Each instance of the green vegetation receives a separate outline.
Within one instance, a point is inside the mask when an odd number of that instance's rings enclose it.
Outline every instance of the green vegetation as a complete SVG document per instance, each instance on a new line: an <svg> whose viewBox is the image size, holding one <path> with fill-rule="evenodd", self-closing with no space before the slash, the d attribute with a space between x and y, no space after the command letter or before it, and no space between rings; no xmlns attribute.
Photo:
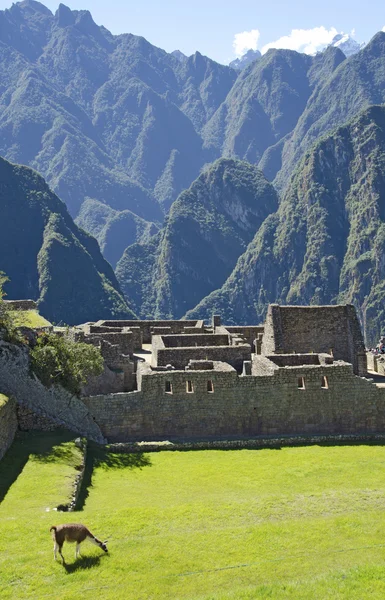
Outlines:
<svg viewBox="0 0 385 600"><path fill-rule="evenodd" d="M385 493L385 448L378 446L317 447L253 451L210 451L98 456L84 511L73 515L45 512L63 501L71 472L56 442L56 450L43 458L34 452L0 506L2 533L0 540L0 595L2 599L35 600L54 595L59 600L73 600L81 595L85 600L101 593L106 600L184 599L221 600L229 599L360 600L367 598L382 600L385 592L384 497ZM73 521L86 523L94 533L104 539L110 536L108 556L89 544L84 544L82 558L75 562L73 546L64 545L67 567L53 561L49 526ZM0 483L14 463L20 448L18 441L0 467Z"/></svg>
<svg viewBox="0 0 385 600"><path fill-rule="evenodd" d="M111 266L103 259L96 241L74 224L64 205L36 172L26 167L16 166L0 158L0 178L2 182L0 193L0 221L5 224L0 239L0 268L10 277L6 289L9 298L14 299L32 298L38 301L39 310L48 320L73 324L101 318L136 318L123 297Z"/></svg>
<svg viewBox="0 0 385 600"><path fill-rule="evenodd" d="M5 395L1 394L0 395L0 407L4 406L8 401L8 399Z"/></svg>
<svg viewBox="0 0 385 600"><path fill-rule="evenodd" d="M23 311L17 310L15 311L10 311L10 316L15 326L18 327L41 328L50 327L52 324L39 314L39 312L35 310L31 310Z"/></svg>
<svg viewBox="0 0 385 600"><path fill-rule="evenodd" d="M44 334L38 337L37 345L30 350L31 362L31 369L46 387L50 387L54 384L59 384L74 394L79 394L81 389L81 385L87 382L87 377L99 375L103 372L104 360L100 353L99 349L91 345L77 342L73 342L66 337L53 334Z"/></svg>
<svg viewBox="0 0 385 600"><path fill-rule="evenodd" d="M267 218L225 284L206 298L193 310L187 313L188 318L209 318L213 314L222 314L227 323L255 323L263 320L269 301L285 304L316 304L353 303L356 307L364 329L367 345L374 345L383 331L385 320L383 308L385 269L381 256L385 253L385 214L383 204L385 189L385 107L374 106L366 110L350 122L319 141L305 156L298 167L276 213Z"/></svg>
<svg viewBox="0 0 385 600"><path fill-rule="evenodd" d="M4 289L4 284L8 281L8 277L4 273L0 271L0 333L3 338L7 341L16 343L20 342L20 336L17 331L16 326L12 313L4 301L5 294Z"/></svg>
<svg viewBox="0 0 385 600"><path fill-rule="evenodd" d="M117 266L116 273L123 291L131 298L135 311L144 318L180 318L209 293L222 285L233 269L238 258L244 251L266 217L278 208L278 198L274 189L258 168L245 162L231 159L220 159L205 170L189 189L182 193L172 206L164 229L146 244L136 244L128 248Z"/></svg>

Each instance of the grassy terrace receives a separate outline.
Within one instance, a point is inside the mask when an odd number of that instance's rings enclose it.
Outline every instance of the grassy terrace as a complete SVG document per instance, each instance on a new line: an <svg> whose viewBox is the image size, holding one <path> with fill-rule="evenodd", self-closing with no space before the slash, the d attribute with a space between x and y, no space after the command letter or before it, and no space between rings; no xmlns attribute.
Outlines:
<svg viewBox="0 0 385 600"><path fill-rule="evenodd" d="M35 310L29 310L25 311L17 310L15 311L10 311L15 326L19 327L42 328L51 326L51 323L43 317Z"/></svg>
<svg viewBox="0 0 385 600"><path fill-rule="evenodd" d="M0 505L0 595L2 599L44 598L67 599L184 599L215 600L228 598L239 600L262 598L300 600L385 598L385 448L376 446L315 447L274 450L208 451L98 456L83 512L72 514L45 512L66 499L77 458L72 445L64 440L53 449L25 458L25 449L31 445L27 438L16 444L0 467L0 483L15 467L15 461L25 466ZM51 524L73 521L85 522L99 538L109 537L110 554L106 555L90 544L83 544L83 558L75 562L73 545L64 546L67 568L53 561L52 544L48 530Z"/></svg>

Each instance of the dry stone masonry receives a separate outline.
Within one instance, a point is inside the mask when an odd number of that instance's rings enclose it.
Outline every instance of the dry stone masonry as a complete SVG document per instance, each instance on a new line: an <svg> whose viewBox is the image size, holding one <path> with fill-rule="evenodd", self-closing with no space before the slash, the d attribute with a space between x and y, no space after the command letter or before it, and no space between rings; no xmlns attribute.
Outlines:
<svg viewBox="0 0 385 600"><path fill-rule="evenodd" d="M18 426L16 412L16 402L12 399L0 394L0 460L4 455L5 453L11 445L14 439Z"/></svg>
<svg viewBox="0 0 385 600"><path fill-rule="evenodd" d="M158 441L175 439L198 440L260 438L287 436L377 435L385 432L385 387L375 384L367 373L366 352L354 307L349 305L313 307L270 305L264 325L231 327L223 326L216 315L208 326L202 321L102 321L84 324L69 331L56 330L58 335L70 335L73 339L98 346L104 358L105 366L103 375L89 380L80 398L73 398L63 390L47 390L37 381L29 377L27 356L21 350L17 356L11 356L12 349L3 342L0 346L0 391L14 396L23 409L19 409L20 425L32 427L40 421L32 412L43 418L46 428L57 422L94 439L112 442ZM6 419L11 422L9 438L14 426L11 404Z"/></svg>

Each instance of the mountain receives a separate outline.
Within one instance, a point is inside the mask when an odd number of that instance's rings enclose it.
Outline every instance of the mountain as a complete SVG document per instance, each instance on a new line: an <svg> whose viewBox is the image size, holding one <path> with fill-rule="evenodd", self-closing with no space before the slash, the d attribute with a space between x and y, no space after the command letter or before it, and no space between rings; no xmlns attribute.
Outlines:
<svg viewBox="0 0 385 600"><path fill-rule="evenodd" d="M98 242L103 255L114 269L128 246L137 243L147 243L159 230L158 226L139 217L129 210L121 211L116 211L107 205L92 199L86 199L82 205L80 212L76 220L77 225L91 234Z"/></svg>
<svg viewBox="0 0 385 600"><path fill-rule="evenodd" d="M353 303L356 307L365 331L367 344L372 345L379 339L385 324L384 296L385 286L385 106L373 106L317 143L305 156L295 173L276 213L267 218L238 262L232 274L221 288L212 293L187 314L187 318L208 318L214 313L222 314L227 323L254 323L263 320L268 303L301 304Z"/></svg>
<svg viewBox="0 0 385 600"><path fill-rule="evenodd" d="M338 48L344 53L347 58L358 52L366 45L364 44L359 44L351 35L347 34L337 34L333 39L330 45Z"/></svg>
<svg viewBox="0 0 385 600"><path fill-rule="evenodd" d="M7 299L37 299L40 312L51 321L73 324L104 318L136 318L123 297L112 269L102 256L96 240L75 225L64 204L50 189L42 177L29 168L12 164L0 157L0 221L1 225L0 248L0 270L6 273L10 280L6 287Z"/></svg>
<svg viewBox="0 0 385 600"><path fill-rule="evenodd" d="M164 229L146 244L136 244L128 247L116 269L117 277L124 292L128 293L136 312L144 318L179 318L209 293L222 285L233 269L238 258L243 252L268 215L278 208L278 198L273 187L256 167L244 162L230 159L220 159L203 172L190 188L181 194L172 206Z"/></svg>
<svg viewBox="0 0 385 600"><path fill-rule="evenodd" d="M318 89L320 82L324 82L345 58L339 49L330 48L322 54L312 57L289 50L270 50L259 60L254 62L241 72L226 99L212 117L203 130L205 146L214 155L238 158L257 164L263 159L265 152L270 150L295 128L313 92ZM281 166L280 159L277 168ZM266 170L272 169L267 165Z"/></svg>
<svg viewBox="0 0 385 600"><path fill-rule="evenodd" d="M241 57L236 59L229 63L229 66L237 70L242 70L250 64L256 60L259 60L262 56L260 50L254 50L250 49Z"/></svg>
<svg viewBox="0 0 385 600"><path fill-rule="evenodd" d="M180 62L184 63L187 59L188 57L179 50L176 50L172 52L171 55L178 59Z"/></svg>
<svg viewBox="0 0 385 600"><path fill-rule="evenodd" d="M198 53L184 60L153 46L141 37L128 34L114 36L103 27L96 25L88 11L72 11L61 3L55 15L39 2L25 0L0 13L0 154L12 161L28 165L42 173L51 187L66 203L73 218L78 215L86 197L105 204L117 211L130 211L149 222L161 222L166 211L181 191L189 186L209 158L203 150L200 130L225 98L236 78L234 70L214 62Z"/></svg>
<svg viewBox="0 0 385 600"><path fill-rule="evenodd" d="M309 99L293 131L286 140L281 150L280 162L282 166L275 179L276 186L281 190L285 189L291 174L306 151L321 137L341 125L345 123L367 107L374 104L381 104L385 102L385 33L379 32L361 51L342 62L331 72L328 78L324 77ZM338 49L330 48L324 52L326 56L331 50L338 53Z"/></svg>

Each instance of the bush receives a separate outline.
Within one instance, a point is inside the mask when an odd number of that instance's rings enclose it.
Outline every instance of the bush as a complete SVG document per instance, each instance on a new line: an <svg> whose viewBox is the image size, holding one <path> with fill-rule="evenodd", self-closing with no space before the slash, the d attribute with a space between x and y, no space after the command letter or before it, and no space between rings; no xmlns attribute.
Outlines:
<svg viewBox="0 0 385 600"><path fill-rule="evenodd" d="M4 284L9 280L4 273L0 271L0 336L7 341L14 343L20 343L22 340L20 334L17 329L15 325L10 311L7 305L4 301L5 293L3 289Z"/></svg>
<svg viewBox="0 0 385 600"><path fill-rule="evenodd" d="M37 345L30 351L31 361L31 369L46 387L50 387L54 384L60 384L72 393L76 395L80 394L82 384L86 384L88 376L95 376L100 375L103 371L104 361L98 349L90 345L71 341L67 338L52 334L43 334L38 338Z"/></svg>

